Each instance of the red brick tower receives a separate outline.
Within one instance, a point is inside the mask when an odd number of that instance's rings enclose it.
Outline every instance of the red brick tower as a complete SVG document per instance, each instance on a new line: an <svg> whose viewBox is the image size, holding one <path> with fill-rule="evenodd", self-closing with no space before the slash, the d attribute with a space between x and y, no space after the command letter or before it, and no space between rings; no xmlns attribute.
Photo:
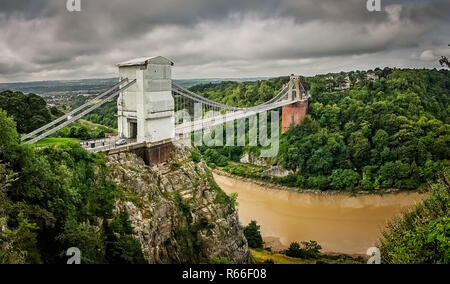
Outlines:
<svg viewBox="0 0 450 284"><path fill-rule="evenodd" d="M299 76L291 75L289 85L290 89L288 92L288 99L296 102L292 104L284 106L282 109L282 133L287 132L291 126L299 125L303 120L306 116L308 107L308 100L309 98L304 89L301 85Z"/></svg>

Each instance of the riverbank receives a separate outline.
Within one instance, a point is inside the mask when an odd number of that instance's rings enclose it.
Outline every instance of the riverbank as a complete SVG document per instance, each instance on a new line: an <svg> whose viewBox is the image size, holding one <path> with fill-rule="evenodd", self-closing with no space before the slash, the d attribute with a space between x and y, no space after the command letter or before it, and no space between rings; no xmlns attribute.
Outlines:
<svg viewBox="0 0 450 284"><path fill-rule="evenodd" d="M327 195L341 195L343 194L348 196L369 195L382 195L387 194L410 193L416 193L425 194L427 190L423 189L410 190L390 189L383 189L371 191L358 190L356 191L345 191L329 190L325 191L317 189L305 189L294 187L290 187L267 181L262 179L255 178L251 178L234 175L218 168L214 168L216 169L211 169L215 175L222 176L230 178L244 182L252 183L259 186L266 187L274 189L299 193L305 193Z"/></svg>
<svg viewBox="0 0 450 284"><path fill-rule="evenodd" d="M365 255L368 248L375 246L388 221L396 217L401 213L406 211L428 195L415 192L397 192L393 194L364 194L350 195L346 193L335 192L331 194L314 191L298 191L265 184L258 184L252 181L245 181L241 179L218 174L216 170L214 177L218 185L228 194L238 193L238 210L241 223L245 225L254 219L261 227L261 233L267 246L272 247L273 252L285 249L293 242L316 240L323 248L323 253L332 253L353 255Z"/></svg>
<svg viewBox="0 0 450 284"><path fill-rule="evenodd" d="M257 264L266 264L270 263L277 264L363 264L367 262L367 259L363 256L353 256L338 254L321 254L315 259L305 259L290 257L280 253L276 253L272 252L262 249L251 249L251 253L254 259Z"/></svg>

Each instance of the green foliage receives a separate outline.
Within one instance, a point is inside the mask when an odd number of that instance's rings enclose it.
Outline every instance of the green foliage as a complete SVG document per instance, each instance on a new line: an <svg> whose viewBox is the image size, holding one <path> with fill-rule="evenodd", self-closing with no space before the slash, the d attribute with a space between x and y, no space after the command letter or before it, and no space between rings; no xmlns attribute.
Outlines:
<svg viewBox="0 0 450 284"><path fill-rule="evenodd" d="M3 109L16 123L17 132L21 134L26 134L38 128L65 114L54 107L48 108L46 102L39 96L32 94L26 95L20 92L5 91L0 93L0 109ZM115 132L114 128L117 128L117 123L110 127L105 126L92 123L85 120L79 120L60 130L50 137L67 138L75 138L84 140L93 139L104 138L106 134ZM112 113L113 117L116 113Z"/></svg>
<svg viewBox="0 0 450 284"><path fill-rule="evenodd" d="M439 64L440 62L441 66L450 68L450 62L447 57L443 56L442 56L440 60L439 59Z"/></svg>
<svg viewBox="0 0 450 284"><path fill-rule="evenodd" d="M201 161L202 157L202 156L198 151L194 150L192 150L191 153L191 158L194 163L199 163Z"/></svg>
<svg viewBox="0 0 450 284"><path fill-rule="evenodd" d="M235 264L235 263L227 258L223 257L218 257L220 258L214 258L208 261L208 264L217 265L226 265Z"/></svg>
<svg viewBox="0 0 450 284"><path fill-rule="evenodd" d="M107 225L105 225L106 237L107 235L106 244L106 249L105 249L107 261L108 263L117 264L127 263L128 264L145 264L147 263L142 253L142 250L139 242L133 236L133 229L127 212L121 212L113 218L113 220Z"/></svg>
<svg viewBox="0 0 450 284"><path fill-rule="evenodd" d="M11 118L8 118L6 113L0 108L0 128L1 132L0 139L0 153L6 151L8 151L13 145L17 144L19 140L19 136L16 130L16 126L14 122Z"/></svg>
<svg viewBox="0 0 450 284"><path fill-rule="evenodd" d="M450 117L449 112L450 72L445 70L377 69L364 72L355 72L321 75L309 78L302 78L302 82L311 93L308 115L301 126L294 127L281 137L279 154L272 162L293 171L294 175L272 180L284 185L305 188L347 190L371 190L395 188L402 189L415 189L427 182L435 180L440 171L449 166L450 148ZM284 77L266 81L241 83L227 82L194 86L191 90L219 102L236 106L252 106L260 103L276 94L289 79ZM219 147L213 148L199 147L201 152L210 166L222 166L231 161L238 163L245 149L241 147ZM224 167L231 172L240 176L266 178L257 173L248 171L249 169L233 165Z"/></svg>
<svg viewBox="0 0 450 284"><path fill-rule="evenodd" d="M345 73L353 80L349 89L328 92L322 86L336 82L327 78L331 75L306 78L310 82L312 98L310 102L309 115L300 126L293 128L282 137L279 155L276 160L286 168L295 172L297 176L295 183L289 176L286 180L291 179L288 185L306 188L333 189L363 189L368 190L394 188L405 189L414 189L427 182L435 180L440 171L449 166L450 148L449 102L450 78L448 71L423 70L397 70L386 72L380 69L374 72L381 78L376 80L367 80L364 73Z"/></svg>
<svg viewBox="0 0 450 284"><path fill-rule="evenodd" d="M246 164L236 163L232 162L234 163L229 163L223 170L231 174L243 177L250 178L258 178L262 176L263 171L267 170L267 167L252 165L254 164Z"/></svg>
<svg viewBox="0 0 450 284"><path fill-rule="evenodd" d="M345 188L349 189L353 189L357 187L359 183L360 177L358 173L352 170L348 169L344 170L339 169L333 171L331 177L331 186L337 190Z"/></svg>
<svg viewBox="0 0 450 284"><path fill-rule="evenodd" d="M225 206L228 210L230 214L236 211L236 207L238 206L237 199L237 194L235 194L227 195L217 184L211 172L208 171L206 174L206 178L211 188L215 192L216 196L214 201L216 204L220 204Z"/></svg>
<svg viewBox="0 0 450 284"><path fill-rule="evenodd" d="M257 225L256 221L251 221L248 226L244 228L244 234L247 240L249 247L254 249L263 248L263 244L264 244L260 231L260 227L261 226Z"/></svg>
<svg viewBox="0 0 450 284"><path fill-rule="evenodd" d="M430 196L411 211L405 214L389 225L388 230L384 232L380 242L380 246L382 262L389 264L450 264L450 187L446 180L434 185Z"/></svg>
<svg viewBox="0 0 450 284"><path fill-rule="evenodd" d="M94 123L106 126L113 129L117 128L118 123L116 115L118 110L117 108L117 104L116 100L111 102L107 103L93 112L89 114L85 117L85 119Z"/></svg>
<svg viewBox="0 0 450 284"><path fill-rule="evenodd" d="M49 110L45 101L40 97L34 94L30 94L26 95L20 92L5 91L0 93L0 108L7 112L14 120L17 126L17 132L22 133L28 133L50 122L52 118L51 112Z"/></svg>
<svg viewBox="0 0 450 284"><path fill-rule="evenodd" d="M230 81L218 83L202 84L191 87L190 90L194 92L217 102L233 106L246 107L261 104L269 100L279 93L285 83L289 81L289 77L281 77L262 81L246 82L241 83Z"/></svg>
<svg viewBox="0 0 450 284"><path fill-rule="evenodd" d="M84 140L105 138L105 134L115 133L114 129L101 125L93 123L83 119L81 119L60 130L50 137L69 138L74 138Z"/></svg>
<svg viewBox="0 0 450 284"><path fill-rule="evenodd" d="M7 228L4 230L0 230L0 264L22 264L29 263L38 264L42 263L41 257L37 248L37 235L35 231L38 229L36 225L29 222L27 218L25 218L23 213L19 213L18 218L18 224L16 228L11 230ZM7 226L5 217L0 220L0 226L5 227Z"/></svg>
<svg viewBox="0 0 450 284"><path fill-rule="evenodd" d="M77 143L79 140L75 138L45 138L35 143L34 145L39 147L43 146L60 145L67 145L75 143Z"/></svg>
<svg viewBox="0 0 450 284"><path fill-rule="evenodd" d="M205 153L204 154L204 158L207 164L213 164L222 167L224 167L228 165L228 158L219 153L217 150L213 149L207 149Z"/></svg>
<svg viewBox="0 0 450 284"><path fill-rule="evenodd" d="M3 164L0 160L0 194L1 194L5 193L7 189L11 186L11 183L17 180L17 174L13 172L9 169L8 170L7 165Z"/></svg>
<svg viewBox="0 0 450 284"><path fill-rule="evenodd" d="M320 250L323 248L315 241L311 241L309 242L301 242L301 244L300 244L296 242L291 243L290 247L285 252L286 256L293 257L305 259L317 259L320 254Z"/></svg>
<svg viewBox="0 0 450 284"><path fill-rule="evenodd" d="M6 232L1 232L2 245L0 255L1 261L27 263L64 263L66 259L64 252L71 247L81 248L83 263L133 262L141 262L142 258L138 253L138 243L131 239L131 234L128 226L123 225L127 216L120 215L120 227L113 221L110 227L105 225L106 220L114 218L113 209L119 190L109 177L104 156L87 152L75 143L71 143L38 149L28 145L19 144L13 123L6 116L4 112L0 112L0 125L4 134L0 138L0 175L7 177L6 181L1 181L0 202L0 218L7 228Z"/></svg>

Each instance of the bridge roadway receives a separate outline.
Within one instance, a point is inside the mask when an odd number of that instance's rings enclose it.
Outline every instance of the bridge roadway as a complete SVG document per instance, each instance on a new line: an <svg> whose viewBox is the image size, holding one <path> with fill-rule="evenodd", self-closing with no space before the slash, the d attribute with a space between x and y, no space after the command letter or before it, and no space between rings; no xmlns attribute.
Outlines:
<svg viewBox="0 0 450 284"><path fill-rule="evenodd" d="M212 127L248 117L264 112L302 101L303 100L284 100L279 102L266 105L248 110L237 111L204 119L184 123L176 126L175 133L175 141L181 135L187 134L198 131L210 129ZM122 145L116 145L117 141L124 140L116 136L108 138L93 140L89 140L80 142L81 146L90 152L102 152L121 151L127 149L135 149L146 145L149 143L137 143L135 139L125 139L126 144Z"/></svg>
<svg viewBox="0 0 450 284"><path fill-rule="evenodd" d="M110 137L101 139L90 140L80 141L79 144L85 149L90 152L106 152L117 148L123 146L128 146L136 144L136 139L123 139L117 136L112 136L114 137ZM125 144L121 145L117 145L117 141L118 142L124 140L125 140Z"/></svg>
<svg viewBox="0 0 450 284"><path fill-rule="evenodd" d="M189 122L185 122L176 126L175 133L176 135L187 134L193 132L200 131L204 129L208 129L212 127L233 121L240 119L245 118L264 112L298 102L302 100L284 100L282 101L262 106L263 107L247 110L237 111L230 113L216 116L209 118L205 118L201 120L197 120Z"/></svg>

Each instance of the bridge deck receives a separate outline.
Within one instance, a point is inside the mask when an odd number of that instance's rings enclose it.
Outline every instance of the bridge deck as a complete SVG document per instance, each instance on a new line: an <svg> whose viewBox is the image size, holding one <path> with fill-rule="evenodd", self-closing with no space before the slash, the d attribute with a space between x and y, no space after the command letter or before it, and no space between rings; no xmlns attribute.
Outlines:
<svg viewBox="0 0 450 284"><path fill-rule="evenodd" d="M196 120L192 122L186 122L176 126L175 133L176 131L176 135L185 134L211 128L212 127L219 125L236 120L249 117L257 114L281 107L301 101L299 100L285 100L275 103L269 104L266 106L252 110L237 111L227 114L216 116L210 118L206 118L201 120Z"/></svg>
<svg viewBox="0 0 450 284"><path fill-rule="evenodd" d="M254 115L301 101L302 100L284 100L279 102L273 103L253 109L248 110L236 111L234 112L194 121L192 122L186 122L175 127L175 137L173 141L177 140L180 135L187 134L193 132L209 129L212 127L224 124L233 121L249 117ZM153 147L162 144L167 143L167 141L163 141L156 143L149 143L145 142L141 143L136 142L136 139L126 139L126 144L118 146L115 144L120 140L124 140L117 137L108 138L96 140L84 141L80 143L87 151L94 152L106 152L110 154L133 150L145 147Z"/></svg>

